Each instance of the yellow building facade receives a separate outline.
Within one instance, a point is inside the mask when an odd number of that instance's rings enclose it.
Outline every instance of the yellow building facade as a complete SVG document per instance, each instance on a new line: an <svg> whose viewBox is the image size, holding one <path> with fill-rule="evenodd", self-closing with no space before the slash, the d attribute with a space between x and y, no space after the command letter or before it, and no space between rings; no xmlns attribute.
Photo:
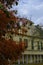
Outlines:
<svg viewBox="0 0 43 65"><path fill-rule="evenodd" d="M24 63L38 63L41 62L42 63L43 62L43 38L41 38L37 36L29 36L27 35L27 36L26 35L16 34L16 36L14 36L15 37L14 40L16 40L17 41L18 40L18 42L21 40L26 42L28 42L26 43L27 45L26 46L28 47L25 49L25 51L22 53L22 56L21 59L18 59L18 64L23 63L24 64ZM22 60L21 60L22 59Z"/></svg>
<svg viewBox="0 0 43 65"><path fill-rule="evenodd" d="M35 27L33 23L31 22L33 21L27 20L25 21L29 23L26 23L26 27L25 24L23 27L21 24L21 28L15 33L14 31L16 30L14 28L12 29L14 33L12 34L9 32L5 34L5 38L8 39L9 39L11 36L13 40L17 42L16 43L20 42L21 41L26 42L26 47L27 47L23 53L22 52L22 57L15 62L15 63L19 64L23 64L34 63L43 63L43 37L41 37L39 36L39 32L36 32L34 35L35 29Z"/></svg>

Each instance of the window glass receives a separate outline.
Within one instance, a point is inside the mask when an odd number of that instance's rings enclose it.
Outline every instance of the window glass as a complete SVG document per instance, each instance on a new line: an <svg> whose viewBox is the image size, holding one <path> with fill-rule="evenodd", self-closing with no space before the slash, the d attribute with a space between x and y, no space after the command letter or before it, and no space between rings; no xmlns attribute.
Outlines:
<svg viewBox="0 0 43 65"><path fill-rule="evenodd" d="M22 38L19 38L19 42L22 42Z"/></svg>
<svg viewBox="0 0 43 65"><path fill-rule="evenodd" d="M32 44L31 48L32 46L32 50L34 50L34 43L33 42L35 41L31 40L31 46Z"/></svg>
<svg viewBox="0 0 43 65"><path fill-rule="evenodd" d="M39 41L37 41L38 45L38 50L40 50L40 46Z"/></svg>
<svg viewBox="0 0 43 65"><path fill-rule="evenodd" d="M43 47L42 46L42 42L41 41L37 41L38 43L38 50L41 50Z"/></svg>
<svg viewBox="0 0 43 65"><path fill-rule="evenodd" d="M41 42L41 50L43 50L43 42Z"/></svg>
<svg viewBox="0 0 43 65"><path fill-rule="evenodd" d="M28 39L24 39L25 47L26 49L28 46Z"/></svg>

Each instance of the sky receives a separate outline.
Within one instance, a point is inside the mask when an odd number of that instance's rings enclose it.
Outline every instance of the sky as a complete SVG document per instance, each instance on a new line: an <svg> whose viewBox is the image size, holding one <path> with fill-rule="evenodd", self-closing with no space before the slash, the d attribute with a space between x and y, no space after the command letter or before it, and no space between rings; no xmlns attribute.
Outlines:
<svg viewBox="0 0 43 65"><path fill-rule="evenodd" d="M27 18L31 20L36 24L43 24L43 0L19 0L18 6L14 6L13 4L13 9L17 9L18 11L18 15L19 17L23 17Z"/></svg>

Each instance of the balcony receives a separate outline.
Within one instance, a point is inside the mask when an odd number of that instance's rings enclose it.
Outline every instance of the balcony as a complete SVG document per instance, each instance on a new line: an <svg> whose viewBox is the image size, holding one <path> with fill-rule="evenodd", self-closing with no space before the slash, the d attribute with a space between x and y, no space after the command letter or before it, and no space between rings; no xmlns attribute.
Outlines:
<svg viewBox="0 0 43 65"><path fill-rule="evenodd" d="M41 55L39 54L43 55L43 51L27 51L27 50L22 53L23 54L34 55Z"/></svg>

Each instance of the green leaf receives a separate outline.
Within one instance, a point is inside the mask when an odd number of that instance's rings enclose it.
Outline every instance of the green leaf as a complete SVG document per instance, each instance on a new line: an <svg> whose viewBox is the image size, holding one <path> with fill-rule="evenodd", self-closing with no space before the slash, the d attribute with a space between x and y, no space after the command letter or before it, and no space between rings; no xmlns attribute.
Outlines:
<svg viewBox="0 0 43 65"><path fill-rule="evenodd" d="M3 6L0 2L0 9L3 9Z"/></svg>
<svg viewBox="0 0 43 65"><path fill-rule="evenodd" d="M3 11L5 12L7 17L9 18L10 16L8 11L6 10Z"/></svg>

